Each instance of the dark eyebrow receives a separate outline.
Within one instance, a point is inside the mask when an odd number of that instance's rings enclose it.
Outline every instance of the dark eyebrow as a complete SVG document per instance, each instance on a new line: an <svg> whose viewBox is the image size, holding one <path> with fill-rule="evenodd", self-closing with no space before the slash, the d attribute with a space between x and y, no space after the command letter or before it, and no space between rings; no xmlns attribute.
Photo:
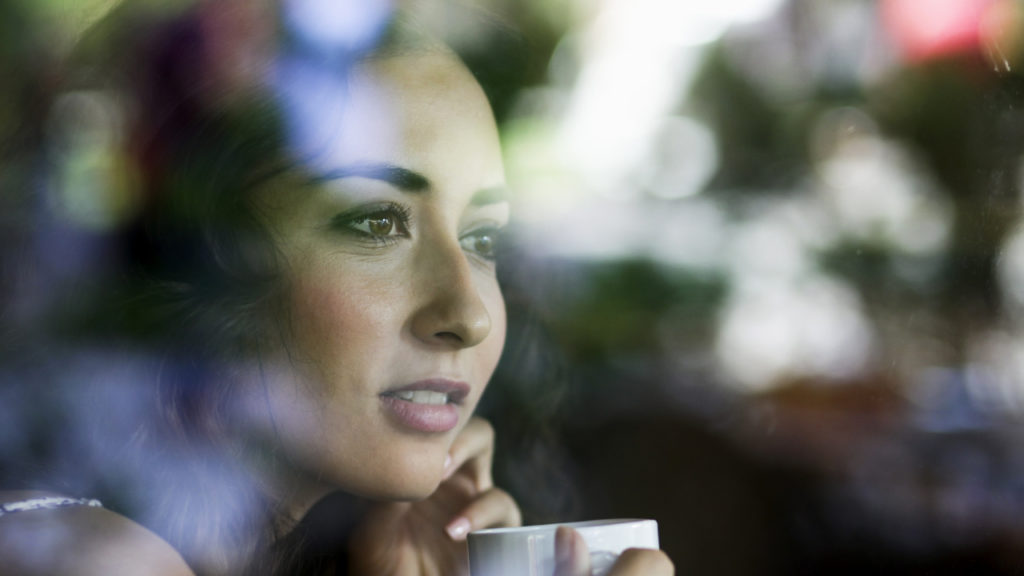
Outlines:
<svg viewBox="0 0 1024 576"><path fill-rule="evenodd" d="M430 189L431 183L429 179L417 172L388 163L368 163L347 166L326 172L314 178L314 182L321 182L356 177L373 179L390 184L405 192L422 192ZM509 192L507 188L500 186L482 189L475 193L470 202L473 206L495 204L509 201Z"/></svg>
<svg viewBox="0 0 1024 576"><path fill-rule="evenodd" d="M410 192L420 192L428 190L431 186L430 181L424 176L418 173L395 165L384 163L373 163L352 165L329 171L317 176L314 180L319 182L356 177L373 179L387 183L403 191Z"/></svg>

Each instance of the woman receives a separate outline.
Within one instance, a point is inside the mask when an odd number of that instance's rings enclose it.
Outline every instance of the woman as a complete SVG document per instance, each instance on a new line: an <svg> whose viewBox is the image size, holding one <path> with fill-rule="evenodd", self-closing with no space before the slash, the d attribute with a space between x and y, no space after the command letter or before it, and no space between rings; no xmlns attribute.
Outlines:
<svg viewBox="0 0 1024 576"><path fill-rule="evenodd" d="M136 134L148 205L130 256L154 287L135 303L169 333L171 365L160 374L168 425L138 440L140 469L150 469L140 524L88 500L42 500L54 494L6 493L0 499L11 512L0 516L0 549L7 572L15 574L466 574L465 537L470 530L521 523L516 502L492 483L493 430L472 413L497 365L505 342L506 315L495 267L497 238L510 217L498 137L490 107L478 83L450 50L382 15L355 35L328 36L303 14L284 12L285 45L256 76L239 64L238 45L257 51L268 36L231 39L224 4L209 3L155 35L138 101L144 123ZM559 575L589 574L585 543L570 529L558 533ZM670 574L672 566L659 551L630 551L611 574ZM245 35L262 28L249 20Z"/></svg>

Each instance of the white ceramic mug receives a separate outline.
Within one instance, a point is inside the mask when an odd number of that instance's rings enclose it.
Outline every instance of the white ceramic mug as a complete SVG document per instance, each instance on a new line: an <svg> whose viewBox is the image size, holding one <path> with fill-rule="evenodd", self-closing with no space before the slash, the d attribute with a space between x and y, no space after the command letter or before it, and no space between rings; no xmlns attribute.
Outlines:
<svg viewBox="0 0 1024 576"><path fill-rule="evenodd" d="M468 538L470 569L471 576L553 576L555 567L555 531L560 526L568 526L578 531L586 543L590 553L592 574L596 576L603 576L622 552L629 548L659 548L657 522L653 520L637 519L614 519L571 523L481 530L469 533Z"/></svg>

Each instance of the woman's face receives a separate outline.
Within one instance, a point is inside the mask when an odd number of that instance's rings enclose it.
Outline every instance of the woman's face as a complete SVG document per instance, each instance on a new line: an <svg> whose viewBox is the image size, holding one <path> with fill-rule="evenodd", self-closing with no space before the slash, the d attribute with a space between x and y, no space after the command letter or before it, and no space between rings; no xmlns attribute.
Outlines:
<svg viewBox="0 0 1024 576"><path fill-rule="evenodd" d="M441 480L444 462L453 439L469 419L500 357L506 330L505 304L496 279L493 248L497 232L507 223L509 207L503 195L504 176L496 128L487 102L475 79L450 55L441 53L391 56L362 64L347 80L341 97L321 117L329 134L315 155L320 183L297 190L278 185L256 194L255 207L263 215L280 251L285 292L281 333L270 346L265 419L284 459L323 490L338 488L374 499L413 499L428 496Z"/></svg>

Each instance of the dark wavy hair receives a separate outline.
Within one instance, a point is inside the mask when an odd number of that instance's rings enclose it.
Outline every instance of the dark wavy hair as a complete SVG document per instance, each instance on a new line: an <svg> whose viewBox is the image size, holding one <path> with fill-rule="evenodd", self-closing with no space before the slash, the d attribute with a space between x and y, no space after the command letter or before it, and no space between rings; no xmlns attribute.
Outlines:
<svg viewBox="0 0 1024 576"><path fill-rule="evenodd" d="M126 141L138 173L139 190L143 205L139 218L125 233L130 283L122 293L122 329L136 339L152 342L165 358L158 379L158 407L163 419L139 443L140 453L148 455L154 446L191 470L183 480L180 471L156 481L162 493L152 500L151 527L173 544L197 572L238 573L240 558L246 573L284 574L305 571L301 540L280 540L287 527L274 524L278 504L260 487L244 482L245 473L215 453L226 446L229 405L238 379L231 368L239 362L258 357L260 338L276 327L281 317L276 298L282 288L275 245L250 199L253 191L294 166L287 159L281 118L276 102L259 87L238 95L221 94L213 65L211 39L202 19L203 13L197 7L168 21L161 19L133 26L142 33L124 43L139 48L123 82L135 116ZM239 480L230 504L225 504L223 492L202 486L204 480L223 481L225 477ZM218 543L212 557L207 554L211 542Z"/></svg>
<svg viewBox="0 0 1024 576"><path fill-rule="evenodd" d="M230 402L239 378L231 371L240 359L258 362L261 338L288 325L278 298L284 288L276 247L251 199L253 191L285 176L304 177L287 148L280 104L265 86L253 85L225 93L223 78L214 64L215 48L200 5L170 18L116 13L122 31L104 31L115 46L132 48L111 77L131 113L126 148L136 170L141 212L121 234L125 274L118 278L114 311L101 305L87 323L136 342L149 343L163 356L156 402L162 421L134 439L139 466L151 468L160 477L162 465L148 466L168 456L188 469L154 481L161 493L149 503L148 526L172 543L198 572L238 572L237 557L246 558L242 574L344 573L346 535L360 512L360 504L339 494L320 502L298 526L275 525L277 503L256 485L242 485L226 506L221 492L200 487L202 478L242 478L245 472L231 468L231 460L208 456L224 449ZM561 391L550 383L559 373L523 291L517 290L516 250L505 248L499 252L499 278L506 292L510 319L508 345L494 380L503 390L489 393L482 406L510 429L512 442L498 446L523 457L510 459L496 474L511 481L513 468L532 482L544 476L551 487L559 483L540 448L551 431L546 425ZM514 35L490 18L483 18L477 23L502 32L489 37L500 46L496 53L474 47L457 52L483 86L499 115L508 107L510 88L508 69L521 62ZM330 65L420 50L449 49L416 25L394 19L374 44L356 47L352 53L319 62ZM273 40L304 57L315 57L278 29ZM199 556L210 541L240 553ZM255 458L274 459L270 446ZM545 469L547 476L523 472Z"/></svg>

